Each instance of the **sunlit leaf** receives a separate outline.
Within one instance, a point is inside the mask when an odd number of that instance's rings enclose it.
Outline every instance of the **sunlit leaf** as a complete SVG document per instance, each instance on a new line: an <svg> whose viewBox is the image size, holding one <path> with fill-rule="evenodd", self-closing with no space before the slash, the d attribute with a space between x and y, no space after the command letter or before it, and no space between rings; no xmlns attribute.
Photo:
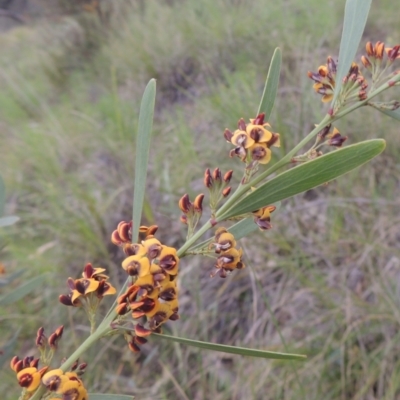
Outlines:
<svg viewBox="0 0 400 400"><path fill-rule="evenodd" d="M138 131L136 139L135 173L134 186L133 209L133 216L132 218L134 222L132 230L132 238L133 242L137 242L138 233L142 214L144 198L146 190L146 183L147 171L152 130L156 90L156 81L152 78L146 87L145 91L142 98L140 109L138 127Z"/></svg>
<svg viewBox="0 0 400 400"><path fill-rule="evenodd" d="M265 206L290 197L332 180L358 167L367 162L382 152L385 147L385 141L382 139L374 139L355 144L329 153L284 172L262 185L220 216L218 216L218 221L229 218L259 209Z"/></svg>
<svg viewBox="0 0 400 400"><path fill-rule="evenodd" d="M27 295L42 285L48 277L49 273L46 273L33 278L25 283L14 289L10 292L0 297L0 305L5 306L14 303Z"/></svg>
<svg viewBox="0 0 400 400"><path fill-rule="evenodd" d="M217 344L178 337L168 335L160 334L156 334L152 333L151 338L155 337L159 339L164 339L173 341L182 344L207 350L215 351L246 356L263 358L268 359L295 360L306 360L306 355L283 353L252 349L240 347Z"/></svg>
<svg viewBox="0 0 400 400"><path fill-rule="evenodd" d="M88 396L90 400L130 400L134 399L134 396L128 395L105 394L92 393L89 393Z"/></svg>
<svg viewBox="0 0 400 400"><path fill-rule="evenodd" d="M0 218L0 227L3 227L12 225L18 221L19 219L19 217L15 216L6 216L8 217L4 217Z"/></svg>
<svg viewBox="0 0 400 400"><path fill-rule="evenodd" d="M340 91L342 85L342 81L349 71L351 64L355 59L356 53L364 30L372 0L347 0L346 3L343 28L339 52L339 60L336 77L336 83L334 96L332 104L334 103Z"/></svg>
<svg viewBox="0 0 400 400"><path fill-rule="evenodd" d="M282 56L280 48L276 48L272 57L269 69L264 88L262 96L258 110L257 115L263 112L265 113L265 121L268 121L272 111L274 104L278 88L280 72L282 60Z"/></svg>

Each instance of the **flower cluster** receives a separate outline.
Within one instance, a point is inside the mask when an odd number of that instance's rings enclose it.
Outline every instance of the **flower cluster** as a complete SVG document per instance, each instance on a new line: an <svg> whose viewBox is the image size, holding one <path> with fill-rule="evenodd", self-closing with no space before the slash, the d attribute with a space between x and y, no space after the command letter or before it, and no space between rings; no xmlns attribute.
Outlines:
<svg viewBox="0 0 400 400"><path fill-rule="evenodd" d="M327 102L331 101L333 97L336 80L337 64L330 55L327 59L327 64L319 67L316 73L309 71L307 76L315 82L313 87L316 92L322 95L322 101ZM368 85L365 79L360 72L358 64L353 62L348 73L344 78L340 96L340 102L342 105L345 101L354 100L362 100L366 99L366 89Z"/></svg>
<svg viewBox="0 0 400 400"><path fill-rule="evenodd" d="M215 233L214 240L210 245L210 247L214 247L217 255L217 260L215 265L216 271L210 275L214 277L218 272L221 278L225 278L229 274L235 269L241 269L245 267L245 265L242 260L242 248L236 248L236 241L233 235L225 229L227 228L222 227L217 229Z"/></svg>
<svg viewBox="0 0 400 400"><path fill-rule="evenodd" d="M111 237L111 242L116 245L121 247L127 256L134 255L135 251L132 242L132 222L121 221L118 225L116 230L113 231ZM141 240L145 238L150 235L154 235L158 229L158 225L153 225L149 227L145 226L139 226L139 239Z"/></svg>
<svg viewBox="0 0 400 400"><path fill-rule="evenodd" d="M201 217L203 209L203 205L202 205L204 198L204 194L200 194L196 196L195 201L191 202L188 194L184 194L180 199L178 204L180 209L183 213L180 218L181 222L188 226L188 238L192 235Z"/></svg>
<svg viewBox="0 0 400 400"><path fill-rule="evenodd" d="M116 289L107 281L109 277L102 273L106 270L103 268L93 268L92 264L88 263L83 269L82 278L76 279L68 278L67 283L71 292L67 295L60 295L59 300L63 305L78 307L83 306L86 311L94 312L102 298L107 295L112 295L116 293Z"/></svg>
<svg viewBox="0 0 400 400"><path fill-rule="evenodd" d="M22 359L15 355L11 360L10 365L11 369L16 373L19 385L25 389L28 393L33 392L39 387L42 377L49 368L46 366L38 370L39 359L32 356L28 356Z"/></svg>
<svg viewBox="0 0 400 400"><path fill-rule="evenodd" d="M83 374L87 364L75 362L70 372L64 372L60 369L58 369L47 372L55 350L57 346L57 342L61 339L63 331L63 326L60 326L47 338L42 327L38 329L35 342L41 354L39 359L32 356L28 356L22 359L17 356L12 357L10 364L11 368L17 375L18 382L25 392L23 399L26 400L32 397L34 393L39 387L41 383L51 392L54 392L59 396L53 397L46 396L50 400L56 399L71 400L88 400L87 392L79 376ZM40 361L46 365L40 369L38 367Z"/></svg>
<svg viewBox="0 0 400 400"><path fill-rule="evenodd" d="M178 314L177 283L179 260L176 249L163 244L151 234L139 243L135 243L130 246L130 254L122 263L122 267L133 280L132 285L118 298L116 311L119 316L124 316L130 313L135 320L145 317L148 324L148 328L136 323L134 330L136 334L131 337L127 338L129 347L132 351L139 351L139 345L146 342L145 337L154 332L159 332L162 324L168 320L175 320L179 318Z"/></svg>
<svg viewBox="0 0 400 400"><path fill-rule="evenodd" d="M367 42L366 47L367 56L363 55L361 58L362 65L370 71L373 77L373 81L377 72L379 72L382 66L383 62L387 64L382 67L387 67L391 65L396 59L400 58L400 45L397 45L391 48L386 48L383 42L378 41L374 46L371 42Z"/></svg>
<svg viewBox="0 0 400 400"><path fill-rule="evenodd" d="M49 391L54 393L59 396L49 398L49 400L54 400L58 399L69 400L71 399L76 400L88 400L88 394L78 374L84 373L78 369L78 372L73 371L64 373L62 369L54 369L44 374L42 378L42 383Z"/></svg>
<svg viewBox="0 0 400 400"><path fill-rule="evenodd" d="M224 132L224 136L226 140L234 145L235 147L230 153L230 157L237 156L248 165L253 165L258 163L263 164L269 163L271 159L271 152L270 147L273 146L279 147L280 143L279 134L270 132L270 125L264 121L265 114L261 112L255 119L251 119L249 124L245 123L244 119L240 119L238 122L238 129L232 133L228 128Z"/></svg>
<svg viewBox="0 0 400 400"><path fill-rule="evenodd" d="M232 187L228 186L233 174L233 170L229 170L222 176L221 170L219 168L215 168L211 174L210 169L206 169L204 176L204 185L208 188L210 195L210 205L212 216L213 218L214 216L218 205L221 200L229 195Z"/></svg>

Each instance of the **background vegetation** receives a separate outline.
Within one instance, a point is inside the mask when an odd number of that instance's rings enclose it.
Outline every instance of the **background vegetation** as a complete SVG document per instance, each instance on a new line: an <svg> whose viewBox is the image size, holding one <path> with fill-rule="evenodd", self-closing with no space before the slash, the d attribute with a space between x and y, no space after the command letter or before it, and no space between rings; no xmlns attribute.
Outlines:
<svg viewBox="0 0 400 400"><path fill-rule="evenodd" d="M3 229L1 260L7 275L19 270L26 271L13 285L0 288L3 293L44 272L48 273L45 285L17 303L0 309L0 345L20 329L16 355L35 355L34 340L37 327L44 326L48 334L62 323L66 326L58 357L67 356L89 331L82 313L58 305L58 294L66 292L66 278L76 276L87 261L106 267L115 283L125 280L119 266L123 255L108 240L118 221L131 218L134 141L140 98L148 79L156 77L158 90L145 223L158 223L161 240L174 247L185 238L176 202L182 194L203 192L202 175L206 167L240 170L239 162L228 158L230 147L221 136L224 128L234 129L238 118L255 116L268 65L276 45L283 50L283 69L278 99L271 121L274 130L281 133L283 152L299 141L323 115L324 108L305 73L324 63L327 55L337 56L345 1L241 0L101 1L98 9L76 1L72 10L60 0L58 12L44 15L0 35L0 159L8 193L6 215L17 214L22 220L11 228ZM131 353L122 339L105 340L87 353L84 360L90 364L84 381L90 391L135 394L135 399L263 399L323 400L352 399L400 399L400 230L399 127L396 121L364 108L337 125L351 144L366 138L384 137L388 144L385 153L366 166L334 182L287 201L273 217L274 229L242 240L248 267L223 280L209 277L213 260L196 258L184 260L181 273L180 320L166 326L167 331L180 336L222 343L309 354L308 362L287 363L230 356L185 347L163 341L151 341L138 356ZM382 40L392 45L400 41L397 7L392 0L374 1L362 42ZM8 400L19 396L15 376L5 363L0 373L0 392Z"/></svg>

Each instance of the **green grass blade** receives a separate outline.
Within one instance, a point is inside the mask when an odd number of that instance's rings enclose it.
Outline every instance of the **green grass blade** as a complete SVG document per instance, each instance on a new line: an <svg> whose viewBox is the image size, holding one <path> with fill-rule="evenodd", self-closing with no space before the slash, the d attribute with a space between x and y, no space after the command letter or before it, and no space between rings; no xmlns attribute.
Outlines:
<svg viewBox="0 0 400 400"><path fill-rule="evenodd" d="M344 20L341 40L339 52L339 60L336 77L336 83L334 97L332 103L334 103L340 91L342 85L342 81L349 71L352 62L354 61L359 44L364 30L372 0L347 0L346 2Z"/></svg>
<svg viewBox="0 0 400 400"><path fill-rule="evenodd" d="M278 88L279 82L280 71L282 62L282 54L280 48L276 48L272 57L269 69L264 88L262 96L258 110L257 115L264 111L265 115L265 121L269 120L274 104Z"/></svg>
<svg viewBox="0 0 400 400"><path fill-rule="evenodd" d="M18 271L17 271L3 279L0 279L0 288L8 285L20 276L26 272L26 270L20 270Z"/></svg>
<svg viewBox="0 0 400 400"><path fill-rule="evenodd" d="M172 341L190 346L208 350L240 355L270 359L293 360L305 360L307 356L296 354L290 354L268 351L251 349L240 347L217 344L178 337L168 335L160 334L156 334L152 333L151 337L155 336L155 337Z"/></svg>
<svg viewBox="0 0 400 400"><path fill-rule="evenodd" d="M0 350L0 369L5 362L9 362L13 355L15 347L16 347L18 337L21 330L21 328L19 328L14 334L12 338L6 343L4 345Z"/></svg>
<svg viewBox="0 0 400 400"><path fill-rule="evenodd" d="M22 285L14 289L10 292L0 297L0 305L5 306L14 303L27 295L42 285L48 276L48 272L39 276L33 278Z"/></svg>
<svg viewBox="0 0 400 400"><path fill-rule="evenodd" d="M218 218L219 221L259 209L265 206L290 197L332 180L358 167L367 162L382 152L385 147L385 141L382 139L374 139L352 145L329 153L284 172L262 185L240 201L225 213Z"/></svg>
<svg viewBox="0 0 400 400"><path fill-rule="evenodd" d="M12 225L18 221L19 219L19 217L15 216L6 216L8 217L4 217L0 218L0 227L3 227Z"/></svg>
<svg viewBox="0 0 400 400"><path fill-rule="evenodd" d="M400 121L400 109L394 110L388 110L376 108L378 110L384 114L389 116L395 119Z"/></svg>
<svg viewBox="0 0 400 400"><path fill-rule="evenodd" d="M134 399L134 396L128 395L123 395L107 394L89 393L88 396L90 400L130 400Z"/></svg>
<svg viewBox="0 0 400 400"><path fill-rule="evenodd" d="M5 191L5 187L4 182L1 176L0 177L0 216L3 215L4 211L5 201L6 196Z"/></svg>
<svg viewBox="0 0 400 400"><path fill-rule="evenodd" d="M138 130L136 141L136 150L135 173L134 185L133 208L133 213L132 220L134 221L132 229L132 238L133 242L137 242L138 233L141 220L144 198L145 196L147 171L153 121L156 90L156 81L152 78L147 85L142 98L139 115Z"/></svg>

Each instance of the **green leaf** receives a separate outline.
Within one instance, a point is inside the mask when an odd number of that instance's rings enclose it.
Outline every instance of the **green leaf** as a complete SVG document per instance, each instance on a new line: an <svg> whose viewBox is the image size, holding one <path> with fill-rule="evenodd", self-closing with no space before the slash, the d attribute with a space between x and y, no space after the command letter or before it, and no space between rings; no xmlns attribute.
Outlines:
<svg viewBox="0 0 400 400"><path fill-rule="evenodd" d="M392 110L388 110L376 108L377 109L384 114L385 114L395 119L400 121L400 109Z"/></svg>
<svg viewBox="0 0 400 400"><path fill-rule="evenodd" d="M265 121L269 120L274 104L278 88L280 72L282 60L282 56L280 48L276 48L272 57L269 69L264 88L262 96L258 110L257 115L264 111L265 114Z"/></svg>
<svg viewBox="0 0 400 400"><path fill-rule="evenodd" d="M336 150L284 172L272 179L268 181L242 199L235 205L218 218L219 221L249 212L257 210L265 206L290 197L332 180L364 164L382 152L385 147L385 141L382 139L374 139L352 145Z"/></svg>
<svg viewBox="0 0 400 400"><path fill-rule="evenodd" d="M22 285L14 289L9 293L0 297L0 305L5 306L14 303L27 295L37 288L41 286L50 274L46 273L39 276L33 278Z"/></svg>
<svg viewBox="0 0 400 400"><path fill-rule="evenodd" d="M6 198L5 187L4 182L1 176L0 177L0 216L3 215L4 211L5 202Z"/></svg>
<svg viewBox="0 0 400 400"><path fill-rule="evenodd" d="M332 103L334 103L341 89L343 79L348 73L352 62L354 61L359 44L364 30L372 0L347 0L346 3L343 28L339 52L339 58L337 71L334 97Z"/></svg>
<svg viewBox="0 0 400 400"><path fill-rule="evenodd" d="M109 394L105 394L90 393L89 392L88 397L90 400L130 400L134 399L134 396L128 395L121 395Z"/></svg>
<svg viewBox="0 0 400 400"><path fill-rule="evenodd" d="M133 215L132 220L134 221L132 229L132 241L136 243L137 239L141 220L144 198L146 190L146 182L148 163L152 129L156 91L156 83L155 79L151 79L147 85L142 98L139 115L138 130L136 141L136 150L135 173L134 186L133 209Z"/></svg>
<svg viewBox="0 0 400 400"><path fill-rule="evenodd" d="M240 347L217 344L178 337L162 334L158 334L152 333L151 338L155 337L158 339L164 339L172 341L190 346L208 350L240 355L263 358L270 359L293 360L306 360L306 355L283 353L252 349Z"/></svg>
<svg viewBox="0 0 400 400"><path fill-rule="evenodd" d="M18 221L19 219L19 217L15 216L6 216L8 217L4 217L0 218L0 227L3 227L12 225Z"/></svg>

